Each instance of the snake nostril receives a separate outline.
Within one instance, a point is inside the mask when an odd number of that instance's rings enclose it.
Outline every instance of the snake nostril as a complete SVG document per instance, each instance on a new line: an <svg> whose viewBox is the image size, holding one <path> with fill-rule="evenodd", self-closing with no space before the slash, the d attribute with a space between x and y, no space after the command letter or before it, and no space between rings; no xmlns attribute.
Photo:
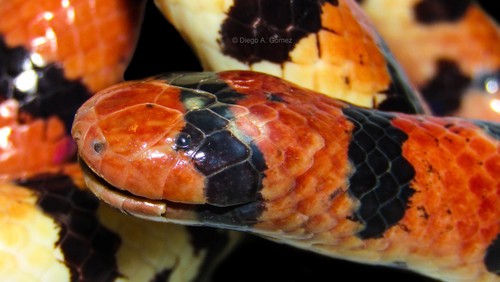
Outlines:
<svg viewBox="0 0 500 282"><path fill-rule="evenodd" d="M74 131L72 134L73 139L77 142L80 140L81 136L81 132L79 131Z"/></svg>
<svg viewBox="0 0 500 282"><path fill-rule="evenodd" d="M101 154L104 150L106 146L107 145L103 142L95 141L92 142L92 147L95 152L99 154Z"/></svg>

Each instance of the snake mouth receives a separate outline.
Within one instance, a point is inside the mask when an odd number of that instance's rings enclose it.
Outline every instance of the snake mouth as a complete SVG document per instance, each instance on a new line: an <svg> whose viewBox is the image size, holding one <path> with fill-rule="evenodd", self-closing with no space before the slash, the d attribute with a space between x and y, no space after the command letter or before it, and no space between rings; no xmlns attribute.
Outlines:
<svg viewBox="0 0 500 282"><path fill-rule="evenodd" d="M222 227L234 230L243 231L251 231L251 227L256 221L256 214L262 209L261 202L252 203L245 205L238 205L227 207L220 207L207 204L188 204L169 201L164 199L160 200L153 200L138 196L118 188L107 182L104 178L100 176L89 166L85 162L81 157L78 157L79 164L82 169L85 183L87 187L98 199L128 215L148 220L195 226Z"/></svg>
<svg viewBox="0 0 500 282"><path fill-rule="evenodd" d="M185 224L190 225L200 225L201 223L197 220L196 211L198 205L177 203L166 200L153 200L131 194L131 193L120 189L107 182L104 178L100 176L90 167L86 163L80 156L78 159L79 164L82 169L85 183L87 187L98 198L105 203L117 209L126 214L145 219L150 220Z"/></svg>

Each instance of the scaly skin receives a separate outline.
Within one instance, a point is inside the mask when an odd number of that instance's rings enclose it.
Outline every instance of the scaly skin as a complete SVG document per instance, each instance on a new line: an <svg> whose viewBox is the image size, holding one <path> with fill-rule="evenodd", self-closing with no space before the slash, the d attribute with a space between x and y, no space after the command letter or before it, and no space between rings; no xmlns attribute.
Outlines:
<svg viewBox="0 0 500 282"><path fill-rule="evenodd" d="M474 1L394 0L364 0L316 1L321 7L321 27L316 31L310 30L304 38L295 39L289 29L297 28L302 19L300 13L294 13L294 9L304 4L300 1L280 1L272 4L272 10L280 9L280 17L267 12L266 1L251 1L245 0L196 2L181 0L156 0L155 2L166 17L190 45L206 70L214 71L233 70L250 70L268 73L296 83L302 86L361 106L409 112L404 103L386 101L400 95L408 95L417 105L420 98L397 83L406 83L405 76L392 71L399 68L385 46L386 43L412 84L422 93L434 115L451 115L500 121L500 93L498 89L500 66L500 30L497 23L488 16ZM268 39L273 36L282 40L292 39L283 44L270 43ZM416 106L418 112L426 111L426 107ZM354 1L361 5L362 12Z"/></svg>
<svg viewBox="0 0 500 282"><path fill-rule="evenodd" d="M202 2L178 0L156 0L155 2L165 16L192 48L206 71L241 70L249 70L268 73L293 82L304 87L365 107L423 113L427 110L419 96L409 85L405 76L373 26L356 3L352 0L282 1L277 2L240 0L228 1L211 0ZM280 10L279 18L272 11Z"/></svg>
<svg viewBox="0 0 500 282"><path fill-rule="evenodd" d="M73 132L81 158L90 169L86 171L88 186L104 201L128 213L156 220L189 224L214 226L247 231L330 256L367 263L401 266L434 278L452 281L499 281L498 250L500 227L500 125L472 120L391 113L359 108L330 98L268 75L242 71L229 71L218 73L173 74L144 81L129 82L104 90L85 103L76 115Z"/></svg>
<svg viewBox="0 0 500 282"><path fill-rule="evenodd" d="M57 171L59 166L75 154L75 148L68 132L76 109L96 91L122 80L123 73L132 54L138 34L138 25L142 16L142 2L133 0L91 1L72 1L50 0L41 2L36 0L24 1L10 1L2 0L0 5L0 58L2 65L0 72L0 110L2 114L0 118L0 181L33 176L38 173Z"/></svg>
<svg viewBox="0 0 500 282"><path fill-rule="evenodd" d="M233 245L237 238L236 234L217 230L194 229L178 225L156 223L131 218L99 202L84 186L80 168L74 161L77 148L68 134L77 108L97 90L122 80L123 74L134 49L144 4L142 0L42 0L0 0L0 256L0 276L2 281L191 281L210 275L213 266Z"/></svg>
<svg viewBox="0 0 500 282"><path fill-rule="evenodd" d="M414 85L420 90L436 115L451 115L500 121L500 91L492 86L494 82L498 83L500 76L500 29L497 23L482 10L475 1L439 1L417 0L364 0L358 1L388 45Z"/></svg>
<svg viewBox="0 0 500 282"><path fill-rule="evenodd" d="M67 167L62 175L48 175L20 183L10 183L0 184L0 223L2 227L0 234L0 273L3 280L8 281L150 281L154 279L176 282L193 281L204 271L203 275L209 275L211 262L207 265L206 260L218 259L219 252L223 255L237 239L234 233L229 234L214 230L194 230L184 226L147 221L132 218L98 201L84 186L81 171L77 166ZM202 233L205 238L219 241L220 245L193 244Z"/></svg>

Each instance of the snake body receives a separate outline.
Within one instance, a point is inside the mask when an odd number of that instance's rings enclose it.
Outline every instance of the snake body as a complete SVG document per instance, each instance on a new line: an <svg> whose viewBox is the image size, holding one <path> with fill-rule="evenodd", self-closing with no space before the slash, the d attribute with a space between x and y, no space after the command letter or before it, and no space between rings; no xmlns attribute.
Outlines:
<svg viewBox="0 0 500 282"><path fill-rule="evenodd" d="M131 57L137 40L144 1L64 1L0 1L0 116L0 276L2 281L146 281L155 279L159 281L191 281L205 277L219 257L232 243L235 235L215 230L190 229L177 225L165 225L133 219L97 201L84 186L81 171L75 163L75 146L69 133L76 109L96 91L120 81ZM209 240L217 240L219 244L209 244ZM149 236L145 242L142 236Z"/></svg>
<svg viewBox="0 0 500 282"><path fill-rule="evenodd" d="M87 173L86 183L101 199L127 213L156 220L196 225L205 225L253 232L276 240L331 256L371 263L401 266L439 279L452 280L498 281L498 247L500 243L500 181L500 125L488 122L384 112L360 108L329 98L268 75L241 71L214 73L176 74L115 86L96 94L79 109L72 129L82 160L96 174Z"/></svg>
<svg viewBox="0 0 500 282"><path fill-rule="evenodd" d="M479 118L500 121L499 111L496 106L500 93L496 86L500 76L500 32L494 19L485 15L479 4L473 1L438 1L416 0L395 1L391 0L360 0L359 2L378 30L407 74L410 80L421 92L435 115L453 115L471 118Z"/></svg>
<svg viewBox="0 0 500 282"><path fill-rule="evenodd" d="M63 0L33 1L1 0L0 5L0 199L2 208L0 238L0 277L5 280L139 281L152 280L189 281L207 278L218 261L233 245L238 234L218 229L202 229L138 220L117 212L92 198L84 186L80 170L74 163L75 147L69 135L75 111L87 99L100 89L120 81L134 49L144 1L126 0L67 1ZM287 21L262 9L256 13L254 8L246 22L239 17L251 1L155 1L159 8L188 41L206 69L241 68L267 72L336 97L369 107L410 112L425 112L426 108L403 74L369 21L352 1L273 1L274 5L290 8L296 18L291 34L284 26ZM490 50L481 54L496 55L497 29L476 9L474 20L466 20L465 31L471 24L479 30L490 30L484 38L470 37L476 44L474 50ZM249 53L245 44L225 48L229 35L252 38L255 31L257 35L278 40ZM487 269L495 269L495 243L488 247ZM481 68L466 67L460 63L460 69L473 78ZM495 73L495 56L478 61L488 62L486 71ZM179 69L176 59L169 58L171 69ZM251 20L259 20L258 29L252 31ZM260 8L269 6L266 1L255 1ZM364 1L363 8L374 7L370 1ZM207 225L226 226L227 222L211 223ZM478 122L484 130L495 128ZM397 6L406 1L398 1L389 5ZM448 38L444 32L435 38ZM231 228L250 230L232 224ZM154 62L148 62L146 73ZM220 39L222 34L226 34L226 41ZM199 225L198 218L190 222ZM377 4L382 7L391 1ZM136 207L145 207L140 201ZM388 40L390 34L382 33Z"/></svg>
<svg viewBox="0 0 500 282"><path fill-rule="evenodd" d="M498 87L500 64L500 31L496 22L482 10L475 1L391 0L357 0L369 18L351 0L302 2L281 1L272 3L273 8L269 8L266 1L251 1L239 0L223 4L219 1L206 1L202 3L179 0L155 0L163 13L190 45L206 70L217 71L236 69L266 72L293 82L310 89L362 106L409 112L422 112L428 110L418 105L420 99L408 85L408 79L425 97L431 112L435 115L454 115L500 121L499 94ZM283 11L280 17L266 11L274 9ZM272 42L272 38L288 40L281 44ZM404 68L404 74L400 72L399 63ZM298 13L293 9L302 9L302 14ZM395 55L397 62L393 59L391 53Z"/></svg>

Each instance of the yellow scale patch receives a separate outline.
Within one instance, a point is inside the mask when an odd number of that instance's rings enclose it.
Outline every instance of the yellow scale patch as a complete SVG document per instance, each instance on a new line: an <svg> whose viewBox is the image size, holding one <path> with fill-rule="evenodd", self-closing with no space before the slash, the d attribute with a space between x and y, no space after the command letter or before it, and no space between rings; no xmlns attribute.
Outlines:
<svg viewBox="0 0 500 282"><path fill-rule="evenodd" d="M156 274L170 268L171 270L169 282L182 281L192 281L196 276L198 271L204 260L207 251L195 252L190 243L189 238L190 236L185 226L169 224L144 220L126 215L101 203L98 210L98 214L101 221L105 226L115 232L121 237L122 243L117 254L117 262L119 267L119 271L127 279L121 278L117 281L152 281Z"/></svg>
<svg viewBox="0 0 500 282"><path fill-rule="evenodd" d="M51 217L44 215L36 206L36 196L29 189L10 184L1 184L0 189L0 270L2 281L70 281L70 272L64 263L64 258L61 249L55 247L60 229Z"/></svg>
<svg viewBox="0 0 500 282"><path fill-rule="evenodd" d="M369 107L374 107L381 103L386 97L382 92L388 88L391 79L386 67L386 61L377 46L378 36L366 26L358 23L360 13L351 12L352 5L345 1L339 1L339 7L335 7L329 4L324 5L322 19L323 29L300 40L290 54L291 61L280 64L265 61L249 64L243 63L222 53L218 42L220 38L219 29L234 1L206 1L157 0L155 2L165 16L176 28L197 54L204 69L208 71L239 70L251 70L271 74L293 82L301 86L323 93L338 99L342 99L358 105Z"/></svg>

